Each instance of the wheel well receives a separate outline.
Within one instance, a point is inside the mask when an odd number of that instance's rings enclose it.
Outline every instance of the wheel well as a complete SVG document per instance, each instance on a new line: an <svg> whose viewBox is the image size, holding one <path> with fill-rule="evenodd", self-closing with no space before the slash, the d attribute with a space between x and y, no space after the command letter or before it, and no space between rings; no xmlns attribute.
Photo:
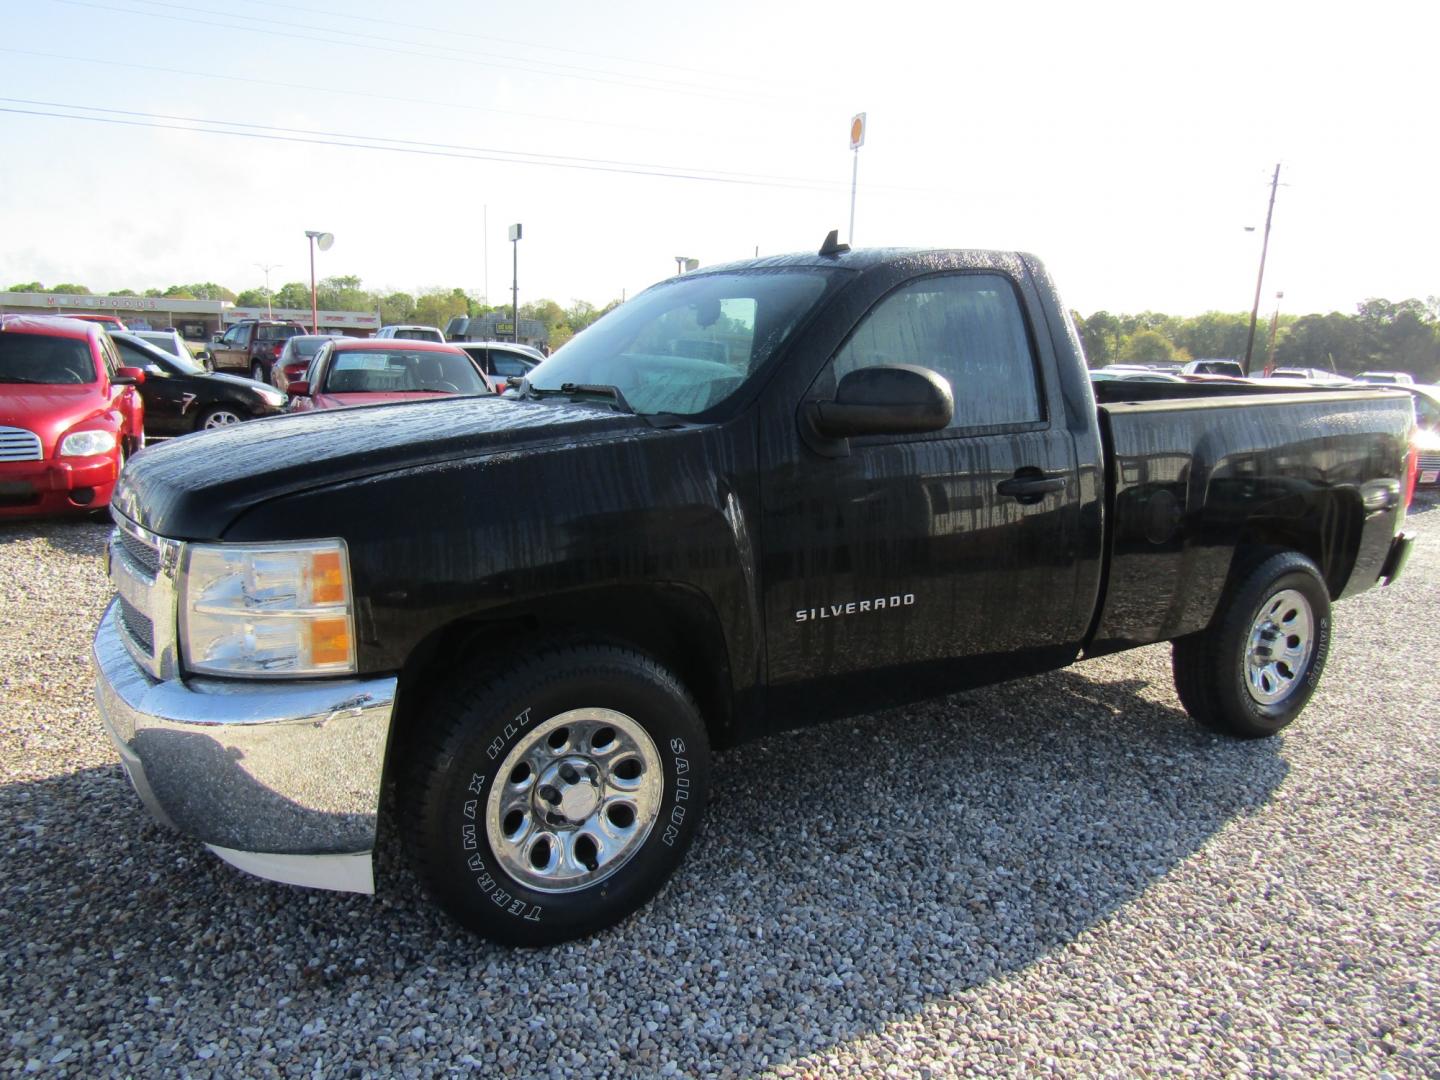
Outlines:
<svg viewBox="0 0 1440 1080"><path fill-rule="evenodd" d="M1267 507L1267 514L1248 520L1238 541L1230 572L1230 581L1236 581L1249 569L1277 550L1295 551L1307 557L1319 568L1332 600L1340 595L1349 579L1358 551L1363 520L1363 509L1358 494L1352 491L1333 491L1297 500L1291 505Z"/></svg>
<svg viewBox="0 0 1440 1080"><path fill-rule="evenodd" d="M503 665L505 656L537 647L541 642L602 641L627 645L644 652L669 668L694 697L715 747L734 742L733 693L728 651L718 618L708 600L692 590L680 587L657 587L602 589L566 594L480 617L458 620L432 633L412 652L399 677L405 711L424 707L426 688L438 685L451 672Z"/></svg>

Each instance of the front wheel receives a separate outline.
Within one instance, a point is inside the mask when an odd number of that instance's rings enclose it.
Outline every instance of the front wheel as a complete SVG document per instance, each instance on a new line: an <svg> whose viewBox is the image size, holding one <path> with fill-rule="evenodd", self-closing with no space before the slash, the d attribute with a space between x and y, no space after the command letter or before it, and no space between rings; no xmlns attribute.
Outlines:
<svg viewBox="0 0 1440 1080"><path fill-rule="evenodd" d="M206 430L225 427L242 422L244 418L234 409L227 407L215 407L204 412L197 420L196 430Z"/></svg>
<svg viewBox="0 0 1440 1080"><path fill-rule="evenodd" d="M670 672L647 655L615 645L586 645L546 648L492 678L463 678L438 695L407 751L399 782L399 807L416 870L428 890L457 921L488 938L512 945L549 945L614 925L649 901L679 864L700 823L708 793L709 753L704 723L691 696Z"/></svg>
<svg viewBox="0 0 1440 1080"><path fill-rule="evenodd" d="M1178 695L1187 712L1204 727L1244 738L1266 737L1277 733L1300 714L1314 691L1325 666L1331 639L1331 611L1328 590L1314 562L1296 552L1283 552L1266 559L1228 589L1215 622L1205 631L1177 640L1172 644L1172 663Z"/></svg>

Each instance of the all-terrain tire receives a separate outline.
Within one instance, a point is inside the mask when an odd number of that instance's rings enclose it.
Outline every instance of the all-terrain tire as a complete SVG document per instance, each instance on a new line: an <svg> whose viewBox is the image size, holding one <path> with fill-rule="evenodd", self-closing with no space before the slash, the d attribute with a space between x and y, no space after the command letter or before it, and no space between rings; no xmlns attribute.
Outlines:
<svg viewBox="0 0 1440 1080"><path fill-rule="evenodd" d="M695 702L676 677L649 655L612 643L543 646L506 665L458 678L432 695L402 747L397 779L397 806L413 865L429 893L462 925L499 943L546 946L588 934L621 921L650 900L679 865L700 824L708 793L709 749L705 726Z"/></svg>
<svg viewBox="0 0 1440 1080"><path fill-rule="evenodd" d="M1325 666L1331 640L1331 610L1328 590L1314 562L1295 552L1280 552L1246 570L1228 587L1210 628L1172 642L1172 666L1178 696L1189 715L1206 728L1246 739L1272 736L1297 718L1314 692Z"/></svg>

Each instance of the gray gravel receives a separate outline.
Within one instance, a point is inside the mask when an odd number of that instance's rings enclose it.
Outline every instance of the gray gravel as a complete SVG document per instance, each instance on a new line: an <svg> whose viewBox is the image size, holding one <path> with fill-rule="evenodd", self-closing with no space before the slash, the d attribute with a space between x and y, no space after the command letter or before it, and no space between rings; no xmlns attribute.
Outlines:
<svg viewBox="0 0 1440 1080"><path fill-rule="evenodd" d="M1440 1075L1440 715L1431 692L1440 645L1440 506L1411 518L1421 536L1406 582L1341 605L1328 676L1303 718L1280 739L1244 744L1203 734L1178 710L1163 646L1105 659L1066 672L754 743L719 760L710 822L678 877L652 906L618 929L556 950L508 952L464 936L426 904L390 835L381 855L375 899L309 891L252 880L150 822L124 779L92 709L86 648L107 593L99 558L105 529L81 523L0 524L0 1074L42 1070L57 1075L425 1076L476 1071L534 1076L1095 1074Z"/></svg>

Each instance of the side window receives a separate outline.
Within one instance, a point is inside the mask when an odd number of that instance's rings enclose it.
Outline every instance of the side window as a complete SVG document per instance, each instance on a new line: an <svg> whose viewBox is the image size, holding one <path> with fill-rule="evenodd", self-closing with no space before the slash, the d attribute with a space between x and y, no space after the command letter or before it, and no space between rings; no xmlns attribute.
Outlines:
<svg viewBox="0 0 1440 1080"><path fill-rule="evenodd" d="M310 385L312 392L319 391L318 380L322 365L331 351L330 346L327 344L320 347L312 359L303 377L306 382Z"/></svg>
<svg viewBox="0 0 1440 1080"><path fill-rule="evenodd" d="M114 343L119 352L120 361L123 365L135 367L145 370L148 376L163 376L167 374L154 360L135 347L125 342L115 341Z"/></svg>
<svg viewBox="0 0 1440 1080"><path fill-rule="evenodd" d="M106 334L102 333L99 337L100 354L106 374L107 380L112 379L116 376L120 366L124 366L117 352L115 342Z"/></svg>
<svg viewBox="0 0 1440 1080"><path fill-rule="evenodd" d="M221 343L223 347L230 348L239 348L241 343L240 336L245 327L237 325L233 327L224 334Z"/></svg>
<svg viewBox="0 0 1440 1080"><path fill-rule="evenodd" d="M992 274L957 274L917 280L886 296L863 320L833 359L835 381L859 367L905 363L930 368L950 381L955 405L951 430L1031 423L1044 418L1034 360L1023 314L1013 285L1006 278Z"/></svg>

